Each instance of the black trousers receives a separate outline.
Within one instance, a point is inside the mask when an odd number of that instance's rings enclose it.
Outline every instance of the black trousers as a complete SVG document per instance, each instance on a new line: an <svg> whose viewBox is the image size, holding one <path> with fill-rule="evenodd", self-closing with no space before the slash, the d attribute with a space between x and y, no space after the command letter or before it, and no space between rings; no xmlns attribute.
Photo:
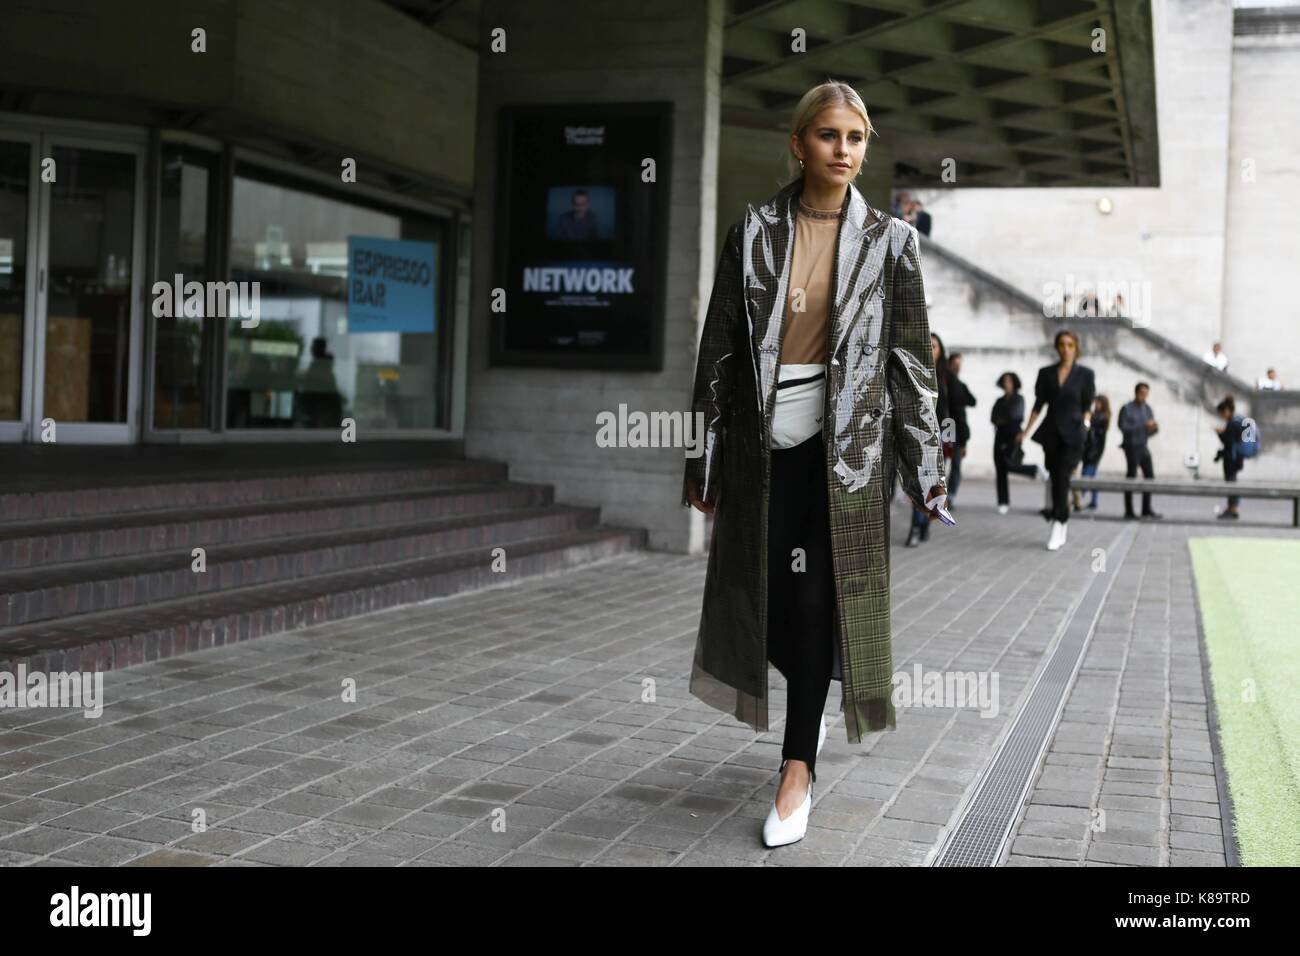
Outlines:
<svg viewBox="0 0 1300 956"><path fill-rule="evenodd" d="M1037 466L1032 464L1013 465L1007 460L1016 446L1014 432L1006 436L995 434L994 451L994 458L996 477L997 504L1009 504L1009 494L1008 475L1014 473L1032 478L1037 475Z"/></svg>
<svg viewBox="0 0 1300 956"><path fill-rule="evenodd" d="M798 445L771 451L771 478L768 523L768 659L787 680L787 714L782 758L806 761L814 779L818 735L833 669L835 592L832 560L823 436L820 432Z"/></svg>
<svg viewBox="0 0 1300 956"><path fill-rule="evenodd" d="M1069 502L1069 482L1071 474L1082 458L1082 446L1057 444L1045 447L1045 462L1050 476L1051 496L1052 502L1050 510L1050 519L1067 524L1070 515Z"/></svg>
<svg viewBox="0 0 1300 956"><path fill-rule="evenodd" d="M1230 462L1226 456L1225 456L1222 462L1225 481L1234 482L1237 480L1237 475L1241 468L1240 462ZM1228 508L1236 508L1239 504L1239 496L1231 495L1227 498Z"/></svg>
<svg viewBox="0 0 1300 956"><path fill-rule="evenodd" d="M1144 447L1140 450L1124 447L1126 458L1126 478L1136 477L1139 467L1145 480L1154 478L1152 461L1148 447ZM1142 514L1150 514L1152 510L1150 493L1142 493ZM1133 514L1132 492L1124 492L1125 514Z"/></svg>

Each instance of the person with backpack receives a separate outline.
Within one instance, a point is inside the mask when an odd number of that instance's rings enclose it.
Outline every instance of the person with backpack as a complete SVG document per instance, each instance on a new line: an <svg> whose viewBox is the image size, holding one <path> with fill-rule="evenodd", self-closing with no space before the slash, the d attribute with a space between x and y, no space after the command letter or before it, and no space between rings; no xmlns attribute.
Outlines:
<svg viewBox="0 0 1300 956"><path fill-rule="evenodd" d="M1223 460L1224 481L1235 482L1246 458L1256 456L1259 442L1252 423L1252 433L1247 440L1244 418L1235 413L1235 400L1230 394L1215 407L1225 425L1215 429L1223 446L1216 455L1215 461ZM1229 496L1226 508L1218 515L1218 519L1239 520L1238 508L1239 496Z"/></svg>
<svg viewBox="0 0 1300 956"><path fill-rule="evenodd" d="M1104 452L1105 442L1110 422L1110 406L1108 396L1099 393L1094 401L1091 425L1084 445L1081 474L1085 477L1092 477L1096 475L1100 459ZM1091 493L1091 500L1085 509L1094 511L1098 509L1099 492L1094 489ZM1072 488L1072 504L1075 511L1081 510L1080 493Z"/></svg>

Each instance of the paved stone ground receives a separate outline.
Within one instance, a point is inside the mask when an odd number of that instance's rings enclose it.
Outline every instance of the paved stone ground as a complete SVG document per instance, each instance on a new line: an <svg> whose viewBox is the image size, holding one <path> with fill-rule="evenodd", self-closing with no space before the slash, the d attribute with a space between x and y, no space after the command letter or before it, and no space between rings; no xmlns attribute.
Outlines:
<svg viewBox="0 0 1300 956"><path fill-rule="evenodd" d="M1029 800L1022 812L1006 861L1010 865L1074 865L1223 866L1226 862L1223 817L1213 760L1188 537L1211 535L1281 536L1296 539L1290 504L1242 499L1242 520L1230 523L1215 518L1219 499L1155 497L1154 508L1166 516L1162 521L1140 524L1140 531L1111 590ZM1121 495L1103 495L1100 516L1071 519L1071 534L1090 523L1116 530L1123 525Z"/></svg>
<svg viewBox="0 0 1300 956"><path fill-rule="evenodd" d="M0 710L0 864L297 865L913 865L927 862L983 769L1066 616L1090 580L1093 547L1108 548L1122 528L1116 496L1104 496L1103 515L1072 520L1068 546L1048 553L1036 486L1016 484L1016 512L996 515L991 482L966 481L957 529L936 529L927 545L894 551L896 669L997 671L1002 710L989 718L970 708L913 707L900 712L899 730L847 745L834 682L811 827L802 843L767 851L759 833L775 790L781 734L758 734L690 696L685 687L702 593L705 559L640 552L553 576L107 673L105 715L92 721L78 711ZM1269 527L1208 522L1209 502L1156 501L1168 520L1142 526L1103 612L1080 674L1015 832L1006 862L1017 866L1224 863L1185 540L1190 533L1291 535L1288 505L1244 504ZM776 716L783 712L783 681L772 669ZM1103 833L1088 827L1096 806L1108 811ZM356 681L356 703L341 700L347 680ZM195 811L203 811L207 830L194 832Z"/></svg>

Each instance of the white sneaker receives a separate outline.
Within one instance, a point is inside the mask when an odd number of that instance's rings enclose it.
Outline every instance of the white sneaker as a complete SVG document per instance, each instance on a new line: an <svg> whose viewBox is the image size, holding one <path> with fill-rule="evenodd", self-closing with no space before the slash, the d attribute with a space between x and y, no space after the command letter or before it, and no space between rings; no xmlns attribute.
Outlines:
<svg viewBox="0 0 1300 956"><path fill-rule="evenodd" d="M813 784L810 777L807 793L803 802L788 818L781 819L777 811L775 799L763 826L763 842L769 848L797 842L805 836L810 813ZM782 761L782 771L786 762Z"/></svg>
<svg viewBox="0 0 1300 956"><path fill-rule="evenodd" d="M1067 542L1068 523L1062 522L1060 536L1062 546Z"/></svg>
<svg viewBox="0 0 1300 956"><path fill-rule="evenodd" d="M1009 512L1009 505L1003 504L999 504L997 508L998 513L1004 515Z"/></svg>
<svg viewBox="0 0 1300 956"><path fill-rule="evenodd" d="M819 732L819 736L817 746L817 754L819 755L825 742L827 734L827 727L824 715L822 716Z"/></svg>
<svg viewBox="0 0 1300 956"><path fill-rule="evenodd" d="M1065 527L1063 523L1058 521L1051 522L1051 529L1047 545L1047 549L1053 551L1057 550L1065 543Z"/></svg>

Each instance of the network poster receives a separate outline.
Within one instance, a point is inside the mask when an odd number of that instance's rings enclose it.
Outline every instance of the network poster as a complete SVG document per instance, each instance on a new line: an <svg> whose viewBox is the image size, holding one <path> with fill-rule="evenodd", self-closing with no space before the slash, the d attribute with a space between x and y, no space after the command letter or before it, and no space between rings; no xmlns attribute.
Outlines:
<svg viewBox="0 0 1300 956"><path fill-rule="evenodd" d="M656 103L511 106L502 108L498 203L493 288L505 289L504 309L492 312L492 365L662 370L672 111L671 103Z"/></svg>

